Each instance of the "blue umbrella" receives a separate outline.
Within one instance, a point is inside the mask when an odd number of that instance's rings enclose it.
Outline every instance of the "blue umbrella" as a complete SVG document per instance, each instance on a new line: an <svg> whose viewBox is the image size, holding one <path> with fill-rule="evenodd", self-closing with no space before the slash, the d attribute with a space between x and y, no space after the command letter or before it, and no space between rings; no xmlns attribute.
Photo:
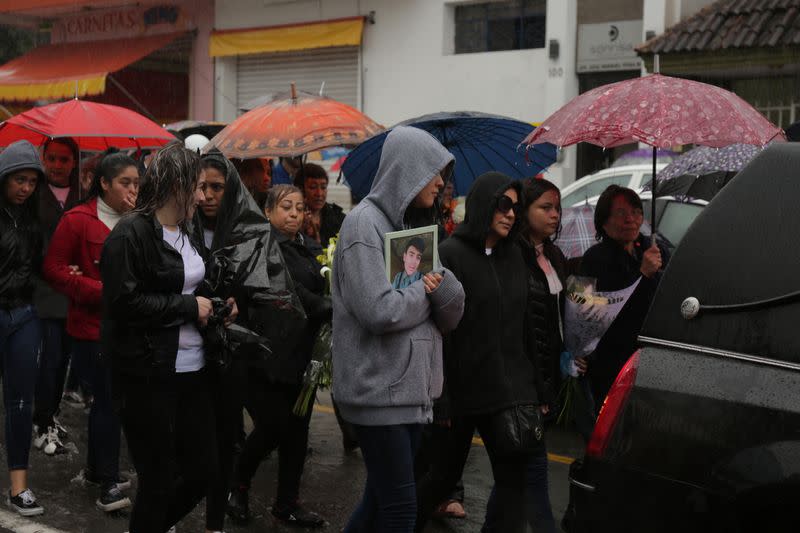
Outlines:
<svg viewBox="0 0 800 533"><path fill-rule="evenodd" d="M456 195L465 195L474 180L483 173L490 171L498 171L517 179L534 176L556 161L556 147L548 143L533 146L526 152L519 148L520 142L535 128L530 124L506 117L475 112L441 112L408 120L396 125L413 126L429 132L441 142L455 157L453 177ZM351 152L342 166L343 178L357 198L362 199L368 194L378 168L383 144L389 129L367 140Z"/></svg>

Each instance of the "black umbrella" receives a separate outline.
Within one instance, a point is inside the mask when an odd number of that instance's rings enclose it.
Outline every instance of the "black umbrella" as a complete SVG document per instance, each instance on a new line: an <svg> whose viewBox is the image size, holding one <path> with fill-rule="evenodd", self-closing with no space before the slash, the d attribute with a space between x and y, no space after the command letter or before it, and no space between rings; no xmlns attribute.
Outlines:
<svg viewBox="0 0 800 533"><path fill-rule="evenodd" d="M656 197L668 196L694 198L709 201L738 173L731 172L720 171L701 175L686 174L672 179L658 182L656 193Z"/></svg>

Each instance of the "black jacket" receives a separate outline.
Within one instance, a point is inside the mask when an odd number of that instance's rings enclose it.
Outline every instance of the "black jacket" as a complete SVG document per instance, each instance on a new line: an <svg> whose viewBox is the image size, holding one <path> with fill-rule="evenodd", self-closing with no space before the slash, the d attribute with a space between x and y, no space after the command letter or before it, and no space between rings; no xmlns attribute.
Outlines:
<svg viewBox="0 0 800 533"><path fill-rule="evenodd" d="M495 412L514 405L538 403L537 386L538 374L526 335L525 319L528 302L528 270L513 235L500 242L487 257L485 250L485 242L498 197L508 189L518 185L500 173L488 173L477 179L469 193L465 220L439 248L441 263L454 273L463 286L466 297L463 317L457 328L445 338L445 381L450 414L454 416Z"/></svg>
<svg viewBox="0 0 800 533"><path fill-rule="evenodd" d="M630 286L641 276L641 281L617 317L601 339L593 353L589 356L590 364L588 375L592 383L595 395L595 403L600 406L611 385L624 364L637 347L637 339L661 278L661 272L650 278L642 276L640 271L643 254L651 244L650 238L640 235L634 245L634 255L629 254L619 243L607 238L588 249L581 260L580 275L596 278L596 291L618 291ZM669 259L669 251L659 243L664 267Z"/></svg>
<svg viewBox="0 0 800 533"><path fill-rule="evenodd" d="M272 230L281 249L288 270L294 282L294 287L308 318L304 329L297 335L295 344L291 349L282 353L276 352L268 362L266 369L267 376L270 380L293 384L300 383L304 372L311 359L315 339L320 327L325 320L330 320L332 312L330 298L324 297L325 281L320 273L321 267L305 238L299 235L293 241L273 227Z"/></svg>
<svg viewBox="0 0 800 533"><path fill-rule="evenodd" d="M560 383L560 355L564 348L561 328L564 290L558 295L551 294L546 276L538 263L535 247L520 238L518 244L529 270L528 285L528 305L526 319L526 329L529 341L533 343L529 348L538 359L541 372L541 385L542 403L552 404L558 392ZM564 288L566 286L567 260L558 247L548 240L544 243L543 252L555 271Z"/></svg>
<svg viewBox="0 0 800 533"><path fill-rule="evenodd" d="M46 251L50 240L64 213L77 205L81 202L81 192L79 180L79 172L73 171L70 181L70 190L64 206L62 207L52 192L47 183L42 183L39 193L39 218L43 233L44 247ZM39 317L61 319L66 318L68 306L68 298L53 288L46 282L39 278L34 295L34 301Z"/></svg>
<svg viewBox="0 0 800 533"><path fill-rule="evenodd" d="M339 232L346 215L343 210L339 205L331 203L326 203L320 211L320 240L319 244L324 248L328 246L330 239L336 236Z"/></svg>
<svg viewBox="0 0 800 533"><path fill-rule="evenodd" d="M150 376L166 376L174 373L181 324L197 322L198 308L195 295L183 295L184 271L181 254L163 240L163 230L156 217L134 214L122 218L105 241L101 257L100 267L103 284L103 318L101 322L101 335L102 353L110 359L112 371L117 375ZM190 238L184 245L201 249L196 239Z"/></svg>
<svg viewBox="0 0 800 533"><path fill-rule="evenodd" d="M37 214L38 196L44 177L43 169L36 149L28 142L20 141L12 144L0 154L0 289L0 309L9 310L31 303L36 279L41 266L43 248L41 231ZM35 191L21 206L11 205L5 197L6 182L12 172L24 169L34 169L39 175L39 182Z"/></svg>
<svg viewBox="0 0 800 533"><path fill-rule="evenodd" d="M203 157L214 159L226 167L225 192L218 210L211 250L205 250L207 262L206 267L207 290L213 295L224 299L233 296L239 309L238 324L267 339L273 353L284 353L294 346L299 334L305 326L305 315L276 238L278 233L273 231L264 214L242 182L235 168L221 153L215 151ZM237 348L236 356L245 359L255 367L263 367L270 357L254 344ZM198 209L195 218L195 239L202 244L202 228L204 223L202 210Z"/></svg>

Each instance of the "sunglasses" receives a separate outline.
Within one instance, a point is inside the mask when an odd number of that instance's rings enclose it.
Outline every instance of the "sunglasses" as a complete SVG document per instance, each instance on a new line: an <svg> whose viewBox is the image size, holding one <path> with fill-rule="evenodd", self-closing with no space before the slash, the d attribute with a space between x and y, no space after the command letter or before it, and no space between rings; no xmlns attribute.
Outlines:
<svg viewBox="0 0 800 533"><path fill-rule="evenodd" d="M496 207L496 211L499 213L505 214L509 212L509 210L513 210L515 215L518 213L519 207L519 203L513 201L509 196L503 195L498 198Z"/></svg>

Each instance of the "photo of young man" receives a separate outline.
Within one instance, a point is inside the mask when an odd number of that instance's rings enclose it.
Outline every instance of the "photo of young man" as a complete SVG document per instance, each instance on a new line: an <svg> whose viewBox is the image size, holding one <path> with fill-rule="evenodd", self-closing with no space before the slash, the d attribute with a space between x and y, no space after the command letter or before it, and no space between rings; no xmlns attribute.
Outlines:
<svg viewBox="0 0 800 533"><path fill-rule="evenodd" d="M415 282L422 279L423 275L419 270L420 265L426 247L423 239L419 237L412 237L407 243L402 256L403 270L397 273L392 282L392 288L397 289L403 289Z"/></svg>

